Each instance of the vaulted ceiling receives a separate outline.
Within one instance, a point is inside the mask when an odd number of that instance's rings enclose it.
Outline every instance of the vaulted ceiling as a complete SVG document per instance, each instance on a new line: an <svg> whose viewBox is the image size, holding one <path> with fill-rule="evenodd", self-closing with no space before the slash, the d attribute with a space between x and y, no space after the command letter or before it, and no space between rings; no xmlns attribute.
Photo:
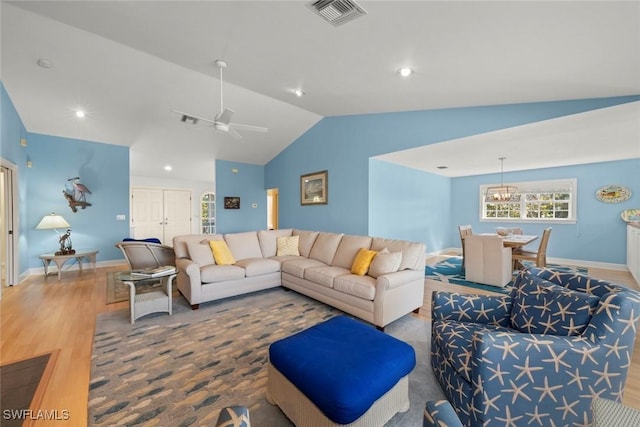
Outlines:
<svg viewBox="0 0 640 427"><path fill-rule="evenodd" d="M314 14L304 1L2 1L2 59L0 76L28 131L130 146L132 175L165 176L162 166L172 164L174 177L193 180L210 180L214 158L259 164L265 164L324 116L359 114L640 94L640 2L631 1L498 1L359 1L368 14L336 27ZM236 111L233 121L269 127L269 133L244 132L241 141L207 128L182 123L171 108L212 119L220 110L220 89L214 59L223 59L229 64L224 74L224 104ZM640 130L632 124L639 116L636 108L626 129L638 139ZM411 77L401 79L396 70L407 65L415 71ZM80 121L72 114L77 107L87 110L87 117ZM49 69L37 65L38 58L50 61ZM627 157L640 156L632 145ZM302 89L306 95L296 98L293 90ZM594 141L593 151L603 146Z"/></svg>

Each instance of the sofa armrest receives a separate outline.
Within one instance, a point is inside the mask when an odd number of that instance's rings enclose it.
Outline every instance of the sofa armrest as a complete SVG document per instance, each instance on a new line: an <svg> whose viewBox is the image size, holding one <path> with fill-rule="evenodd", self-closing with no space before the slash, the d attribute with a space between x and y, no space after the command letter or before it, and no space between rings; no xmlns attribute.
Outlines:
<svg viewBox="0 0 640 427"><path fill-rule="evenodd" d="M440 291L434 291L432 294L432 320L453 320L484 324L492 324L502 326L509 326L512 301L511 297L507 295L495 296L489 295L462 294ZM473 307L480 307L480 309L473 310Z"/></svg>
<svg viewBox="0 0 640 427"><path fill-rule="evenodd" d="M392 273L382 275L377 278L376 295L381 291L393 289L416 280L424 278L424 271L408 270L402 270Z"/></svg>
<svg viewBox="0 0 640 427"><path fill-rule="evenodd" d="M201 284L200 265L188 258L178 258L176 261L176 266L178 270L177 283L178 288L191 305L199 304L202 300L201 293L202 282Z"/></svg>

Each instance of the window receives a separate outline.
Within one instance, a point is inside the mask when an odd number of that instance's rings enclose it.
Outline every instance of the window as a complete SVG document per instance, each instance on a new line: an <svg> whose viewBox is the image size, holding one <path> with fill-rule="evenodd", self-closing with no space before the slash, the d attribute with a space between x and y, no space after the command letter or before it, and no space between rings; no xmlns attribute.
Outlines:
<svg viewBox="0 0 640 427"><path fill-rule="evenodd" d="M201 199L201 229L203 234L216 234L216 226L215 215L216 211L215 194L213 193L205 193Z"/></svg>
<svg viewBox="0 0 640 427"><path fill-rule="evenodd" d="M568 179L566 180L556 180L515 183L509 184L518 187L518 193L507 201L497 201L487 200L485 196L486 189L493 184L480 185L481 220L506 222L510 221L525 222L563 222L576 223L577 179Z"/></svg>

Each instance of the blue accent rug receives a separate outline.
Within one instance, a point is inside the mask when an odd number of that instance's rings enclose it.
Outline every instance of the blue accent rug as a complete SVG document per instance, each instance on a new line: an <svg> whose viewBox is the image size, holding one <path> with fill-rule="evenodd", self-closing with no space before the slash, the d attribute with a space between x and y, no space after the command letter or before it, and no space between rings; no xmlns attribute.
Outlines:
<svg viewBox="0 0 640 427"><path fill-rule="evenodd" d="M425 268L425 277L429 279L479 289L506 294L510 293L513 282L513 280L503 288L495 286L487 285L469 281L465 279L464 273L461 268L462 260L461 256L453 256L432 266L427 265ZM566 266L555 264L547 264L547 268L563 272L572 272L586 274L588 269L581 267ZM534 266L534 263L525 261L524 266Z"/></svg>

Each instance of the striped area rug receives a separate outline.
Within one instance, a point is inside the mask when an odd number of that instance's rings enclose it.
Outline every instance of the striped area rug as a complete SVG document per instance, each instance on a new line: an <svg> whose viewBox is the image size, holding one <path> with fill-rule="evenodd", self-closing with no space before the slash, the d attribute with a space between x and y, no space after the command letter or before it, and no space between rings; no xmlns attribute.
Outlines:
<svg viewBox="0 0 640 427"><path fill-rule="evenodd" d="M338 310L292 291L277 288L200 305L200 309L193 312L182 297L174 297L174 316L160 313L148 315L130 325L127 310L104 313L97 318L93 349L88 409L90 426L126 425L131 426L166 426L177 427L214 425L220 410L227 405L243 405L249 407L252 423L264 427L288 427L293 425L280 410L266 401L268 347L272 342L342 313ZM409 376L410 410L393 417L385 426L394 427L421 425L424 402L445 398L428 363L430 348L430 323L413 315L407 315L387 326L384 331L410 344L416 352L417 365Z"/></svg>

